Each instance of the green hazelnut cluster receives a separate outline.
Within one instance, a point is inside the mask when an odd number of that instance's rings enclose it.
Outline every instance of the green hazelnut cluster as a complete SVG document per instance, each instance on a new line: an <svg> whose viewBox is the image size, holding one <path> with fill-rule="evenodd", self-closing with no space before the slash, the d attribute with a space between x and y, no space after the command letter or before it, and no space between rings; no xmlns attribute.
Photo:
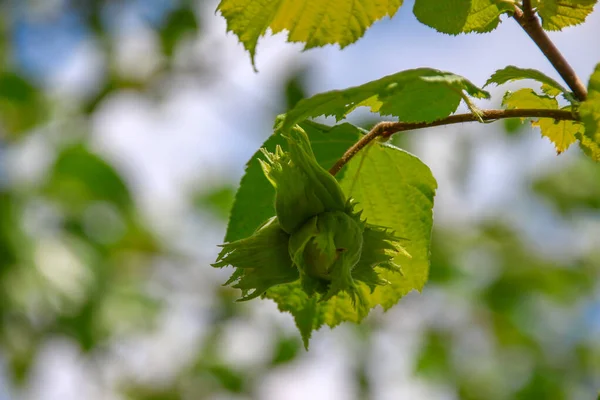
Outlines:
<svg viewBox="0 0 600 400"><path fill-rule="evenodd" d="M262 295L271 287L300 280L302 288L309 296L319 296L319 301L325 301L342 292L346 292L355 304L357 300L365 306L368 302L366 295L377 287L389 283L379 276L378 269L386 269L401 273L400 267L392 261L398 253L408 254L400 244L399 238L385 228L372 225L361 219L361 214L354 211L354 202L345 196L337 180L317 163L306 133L299 127L293 127L286 136L289 150L285 151L278 146L273 154L262 148L265 160L260 160L265 175L276 190L275 203L276 215L260 226L250 237L222 245L223 249L217 259L215 267L233 266L237 269L226 283L242 290L242 300L248 300Z"/></svg>

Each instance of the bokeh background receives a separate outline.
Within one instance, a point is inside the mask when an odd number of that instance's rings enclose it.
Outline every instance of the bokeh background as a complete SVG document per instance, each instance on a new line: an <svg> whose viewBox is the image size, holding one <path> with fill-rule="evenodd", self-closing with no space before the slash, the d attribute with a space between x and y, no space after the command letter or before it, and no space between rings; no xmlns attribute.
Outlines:
<svg viewBox="0 0 600 400"><path fill-rule="evenodd" d="M0 2L0 399L125 399L154 400L187 399L596 399L600 385L600 169L574 147L558 158L550 142L518 119L485 125L469 124L403 133L394 142L423 158L438 178L430 280L423 292L410 294L386 314L376 309L361 326L348 324L314 333L309 352L304 351L290 315L280 314L268 299L234 304L239 292L221 286L231 271L211 269L224 233L229 209L246 161L271 133L272 120L303 97L326 90L360 84L403 69L426 66L462 74L480 86L496 70L510 64L539 70L560 79L514 21L507 19L491 34L450 37L417 23L408 0L393 19L377 22L360 41L342 51L334 46L303 52L300 45L286 44L283 34L259 42L256 74L247 55L216 12L216 1L170 0L7 0ZM600 13L597 9L584 25L550 35L585 82L600 59ZM507 87L491 88L494 100L478 105L496 108ZM375 116L359 111L351 121L369 127Z"/></svg>

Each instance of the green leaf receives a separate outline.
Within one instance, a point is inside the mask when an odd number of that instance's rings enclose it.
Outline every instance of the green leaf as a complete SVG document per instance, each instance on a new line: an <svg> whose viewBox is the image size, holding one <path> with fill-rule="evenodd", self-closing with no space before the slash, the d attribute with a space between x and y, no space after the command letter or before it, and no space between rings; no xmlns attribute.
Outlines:
<svg viewBox="0 0 600 400"><path fill-rule="evenodd" d="M47 118L49 113L48 106L40 90L33 86L30 81L18 74L10 72L0 73L0 129L4 131L9 138L15 138L19 135L41 123Z"/></svg>
<svg viewBox="0 0 600 400"><path fill-rule="evenodd" d="M356 207L363 210L362 216L370 224L389 226L399 236L407 239L405 248L414 253L411 259L396 249L381 247L366 255L355 268L360 278L357 282L357 289L361 298L365 299L365 306L356 306L347 292L343 291L325 301L317 296L309 296L298 281L271 287L264 295L277 303L280 310L292 313L307 348L312 331L325 325L333 327L345 321L360 322L367 314L369 309L379 304L386 309L397 303L400 297L414 289L421 290L426 280L428 271L429 241L431 232L433 199L436 184L428 168L412 155L390 146L376 144L369 151L361 167L362 173L357 176L361 155L350 162L347 171L341 170L341 184L346 191L353 186L353 194L360 202ZM250 236L256 226L275 213L273 205L274 192L270 186L260 170L255 155L250 163L237 195L228 230L229 241ZM361 130L349 124L344 124L332 128L306 121L301 126L309 135L316 158L324 166L332 165L357 138ZM381 243L381 238L386 236L384 230L370 229L364 243ZM372 263L382 263L376 272L390 283L385 286L376 286L384 282L373 274L369 274L367 266ZM399 254L393 261L401 266L404 275L400 274L391 262L385 262L385 254L391 251ZM279 138L277 133L264 144L272 149ZM261 181L266 183L265 187L256 191L255 183L260 185ZM397 175L388 172L397 171ZM255 210L259 216L254 215Z"/></svg>
<svg viewBox="0 0 600 400"><path fill-rule="evenodd" d="M194 195L192 201L196 209L209 212L216 217L221 220L227 221L233 204L235 193L235 188L229 184L225 183L216 187L210 187Z"/></svg>
<svg viewBox="0 0 600 400"><path fill-rule="evenodd" d="M591 140L589 137L584 134L577 134L577 138L580 142L580 147L583 152L589 157L595 161L600 162L600 144Z"/></svg>
<svg viewBox="0 0 600 400"><path fill-rule="evenodd" d="M547 96L537 94L536 92L529 88L525 88L514 92L507 92L504 97L502 103L507 109L558 109L558 104L555 99Z"/></svg>
<svg viewBox="0 0 600 400"><path fill-rule="evenodd" d="M562 91L552 86L545 83L543 83L541 87L541 90L547 95L551 97L555 97L559 95L561 92Z"/></svg>
<svg viewBox="0 0 600 400"><path fill-rule="evenodd" d="M227 30L236 34L250 55L254 66L255 60L256 46L259 38L265 34L268 28L275 34L284 30L289 31L288 42L305 42L305 49L337 43L343 48L359 39L374 22L386 16L392 17L402 4L402 0L357 0L353 1L339 0L326 1L318 0L222 0L217 9L227 21Z"/></svg>
<svg viewBox="0 0 600 400"><path fill-rule="evenodd" d="M437 184L428 167L416 157L404 151L390 145L374 143L366 156L358 154L350 163L341 184L347 195L358 201L358 208L363 210L363 216L369 223L387 227L393 230L397 236L408 239L402 245L411 256L410 259L400 253L394 261L402 267L402 275L389 271L382 271L380 276L391 283L386 286L378 286L372 294L368 296L372 307L379 304L386 310L395 304L403 296L413 290L421 290L427 280L429 268L429 253L432 225L433 221L432 216L433 200Z"/></svg>
<svg viewBox="0 0 600 400"><path fill-rule="evenodd" d="M455 35L462 33L475 32L481 33L490 31L496 28L499 23L501 14L511 12L513 7L510 3L491 0L449 0L445 1L431 0L416 0L414 5L413 12L419 21L435 29L440 32Z"/></svg>
<svg viewBox="0 0 600 400"><path fill-rule="evenodd" d="M437 185L429 169L418 158L392 146L375 143L362 162L360 154L351 161L341 184L347 194L355 198L368 223L390 227L399 236L408 239L403 245L413 258L399 254L394 261L402 267L402 274L379 267L378 274L390 283L384 286L377 286L372 293L365 285L361 284L362 293L370 309L380 304L386 310L396 304L401 297L413 290L421 290L427 279L429 267L429 249L431 233L433 199ZM318 302L302 291L298 282L273 288L267 292L267 297L275 300L281 311L289 311L293 316L307 346L312 330L318 330L323 324L333 327L345 321L359 322L366 316L368 309L354 308L348 293L341 293L325 302Z"/></svg>
<svg viewBox="0 0 600 400"><path fill-rule="evenodd" d="M534 0L533 5L536 9L542 20L542 26L545 30L556 31L560 30L565 27L577 25L583 23L588 15L592 12L595 4L598 0Z"/></svg>
<svg viewBox="0 0 600 400"><path fill-rule="evenodd" d="M510 2L506 2L495 0L471 0L471 8L465 25L463 28L463 32L467 33L471 32L482 33L489 32L495 29L500 24L500 16L505 13L510 14L514 11L514 6Z"/></svg>
<svg viewBox="0 0 600 400"><path fill-rule="evenodd" d="M487 80L484 86L485 87L493 83L499 85L512 81L526 79L536 80L544 85L542 88L545 93L553 97L560 93L567 93L568 91L561 85L553 79L539 71L534 69L524 69L513 66L509 66L505 68L497 71Z"/></svg>
<svg viewBox="0 0 600 400"><path fill-rule="evenodd" d="M116 170L102 158L81 145L76 145L65 149L58 155L45 189L47 193L61 203L65 210L75 213L80 212L88 206L90 202L103 201L113 204L122 211L127 212L131 209L133 201L127 185Z"/></svg>
<svg viewBox="0 0 600 400"><path fill-rule="evenodd" d="M173 56L175 50L178 43L187 35L191 36L197 34L199 30L198 20L192 8L187 5L168 14L168 17L164 24L159 31L163 52L169 57Z"/></svg>
<svg viewBox="0 0 600 400"><path fill-rule="evenodd" d="M537 121L533 121L532 126L540 128L542 135L550 139L554 143L557 153L560 154L566 150L569 146L577 140L577 136L583 132L583 126L581 123L574 121L559 121L548 118L541 118Z"/></svg>
<svg viewBox="0 0 600 400"><path fill-rule="evenodd" d="M225 241L230 242L248 237L263 223L275 214L274 199L276 191L265 177L258 160L263 154L259 151L253 155L248 164L235 198L228 225ZM331 127L307 121L300 124L310 138L312 148L316 158L320 165L328 170L348 148L358 140L358 131L351 124L343 124ZM277 145L285 146L285 140L278 134L274 134L261 146L270 151L274 151Z"/></svg>
<svg viewBox="0 0 600 400"><path fill-rule="evenodd" d="M571 144L575 142L583 130L582 124L575 121L557 121L551 118L540 118L532 121L532 126L540 128L542 136L547 137L554 145L558 154L564 152ZM558 103L555 98L550 97L538 94L531 89L526 88L513 92L507 92L503 99L503 105L510 109L558 109ZM567 107L563 110L568 110L571 108Z"/></svg>
<svg viewBox="0 0 600 400"><path fill-rule="evenodd" d="M590 78L588 85L588 96L586 100L582 102L579 108L580 115L585 127L585 133L581 138L581 145L584 152L596 161L600 161L600 64L598 64Z"/></svg>
<svg viewBox="0 0 600 400"><path fill-rule="evenodd" d="M456 110L465 92L469 95L478 98L489 98L489 93L480 89L463 77L450 73L428 68L420 68L400 72L362 85L342 90L336 90L318 94L308 99L301 100L286 116L282 127L283 131L287 131L295 124L308 118L323 116L333 116L339 121L359 106L367 106L383 115L392 115L398 117L405 122L429 122L446 117Z"/></svg>

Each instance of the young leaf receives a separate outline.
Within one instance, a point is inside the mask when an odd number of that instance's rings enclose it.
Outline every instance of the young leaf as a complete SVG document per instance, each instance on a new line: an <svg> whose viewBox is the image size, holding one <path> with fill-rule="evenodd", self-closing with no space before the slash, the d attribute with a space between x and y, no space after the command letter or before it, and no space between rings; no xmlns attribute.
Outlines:
<svg viewBox="0 0 600 400"><path fill-rule="evenodd" d="M583 132L583 126L581 123L574 121L557 121L550 118L541 118L537 121L533 121L532 126L540 128L542 136L549 138L554 143L557 153L560 154L566 150L573 143L577 140L577 136Z"/></svg>
<svg viewBox="0 0 600 400"><path fill-rule="evenodd" d="M558 109L558 104L556 99L535 93L532 89L527 88L521 89L515 92L507 92L504 97L502 103L507 109Z"/></svg>
<svg viewBox="0 0 600 400"><path fill-rule="evenodd" d="M540 128L542 136L549 138L554 144L558 154L564 152L570 145L576 141L577 137L581 134L583 127L581 123L574 121L556 121L550 118L542 118L532 121L532 126ZM531 89L525 88L513 93L509 92L504 96L503 105L510 109L526 108L545 109L558 109L558 103L555 98L537 94Z"/></svg>
<svg viewBox="0 0 600 400"><path fill-rule="evenodd" d="M554 97L558 96L561 92L562 91L552 86L545 83L544 82L541 86L541 89L547 96Z"/></svg>
<svg viewBox="0 0 600 400"><path fill-rule="evenodd" d="M542 26L545 30L556 31L561 30L566 27L576 25L583 23L588 15L592 12L597 0L533 0L533 5L542 19Z"/></svg>
<svg viewBox="0 0 600 400"><path fill-rule="evenodd" d="M236 34L250 55L254 66L255 60L256 46L259 38L265 34L268 27L275 34L284 30L289 31L288 42L305 42L305 49L337 43L343 48L359 39L374 22L386 16L393 17L396 12L402 4L402 0L384 0L380 1L364 0L349 1L343 0L324 1L320 0L222 0L217 9L227 21L227 29Z"/></svg>
<svg viewBox="0 0 600 400"><path fill-rule="evenodd" d="M485 87L493 83L499 85L512 81L526 79L536 80L541 83L546 85L544 92L549 95L555 96L560 92L564 93L568 92L565 88L553 79L539 71L534 69L524 69L513 66L509 66L505 68L497 71L487 80L484 86Z"/></svg>
<svg viewBox="0 0 600 400"><path fill-rule="evenodd" d="M580 142L580 147L583 152L589 157L596 162L600 162L600 144L594 141L584 134L578 132L577 137Z"/></svg>
<svg viewBox="0 0 600 400"><path fill-rule="evenodd" d="M462 33L475 32L481 33L490 31L496 28L499 22L499 18L501 14L509 12L513 10L513 6L508 2L502 2L491 0L449 0L445 1L431 0L416 0L414 5L413 12L419 21L435 29L440 32L455 35Z"/></svg>
<svg viewBox="0 0 600 400"><path fill-rule="evenodd" d="M406 122L430 122L448 116L456 110L465 92L469 95L478 98L489 98L489 93L479 88L463 77L450 73L428 68L420 68L400 72L356 87L322 93L301 101L287 114L282 127L282 131L287 131L295 124L308 118L323 116L334 116L339 121L356 108L362 106L367 106L383 115L393 115Z"/></svg>
<svg viewBox="0 0 600 400"><path fill-rule="evenodd" d="M331 276L332 282L327 292L307 290L305 278L310 271L305 262L316 255L329 265L328 250L333 244L335 251L346 251L344 229L333 236L319 236L324 227L304 238L300 230L293 248L294 260L306 257L299 269L301 278L290 283L284 282L295 278L286 269L261 266L249 253L240 259L236 249L264 248L262 234L251 236L256 226L274 213L273 200L275 192L267 187L257 192L252 189L259 183L257 154L252 159L237 195L228 230L229 242L242 238L253 246L238 242L225 245L225 251L216 266L223 266L235 258L239 273L234 274L228 283L237 282L236 286L242 289L246 299L253 297L269 287L263 296L273 299L281 310L293 314L306 347L312 331L325 324L332 327L344 321L360 322L368 313L369 309L379 304L386 310L412 289L420 290L427 278L429 239L431 230L433 198L436 184L428 168L414 156L389 146L374 144L366 160L352 160L347 171L340 171L341 183L346 192L351 187L362 202L355 207L362 209L361 214L346 214L362 224L360 230L364 229L360 260L347 275ZM306 121L302 126L311 136L315 156L322 166L328 167L354 142L362 130L347 123L332 128ZM287 265L290 261L282 250L269 255L277 265ZM397 237L404 237L402 246L410 247L415 254L412 258L397 242ZM271 150L281 134L276 134L265 143ZM262 279L270 269L277 270L273 280ZM386 172L397 170L399 174L380 173L370 176L374 169ZM266 224L258 232L270 233L270 225ZM387 223L395 232L374 225ZM314 264L318 272L322 273L318 264ZM361 175L356 174L361 163ZM264 175L261 180L268 183ZM345 273L343 268L337 272ZM333 225L344 222L340 220Z"/></svg>
<svg viewBox="0 0 600 400"><path fill-rule="evenodd" d="M581 141L583 151L596 161L600 160L600 77L600 64L598 64L590 78L588 85L588 96L586 101L582 102L579 109L580 115L585 127L585 133Z"/></svg>

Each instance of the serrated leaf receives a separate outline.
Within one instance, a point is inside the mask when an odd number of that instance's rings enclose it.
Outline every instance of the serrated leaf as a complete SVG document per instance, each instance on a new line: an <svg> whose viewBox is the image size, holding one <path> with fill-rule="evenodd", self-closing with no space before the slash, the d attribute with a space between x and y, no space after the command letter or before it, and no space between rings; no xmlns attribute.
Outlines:
<svg viewBox="0 0 600 400"><path fill-rule="evenodd" d="M359 39L374 22L386 16L393 17L396 12L402 4L402 0L358 0L354 1L338 0L329 1L313 0L222 0L217 9L227 21L227 29L236 34L250 54L254 66L255 55L258 39L265 34L268 28L275 34L284 30L289 31L288 42L305 42L305 49L337 43L343 48Z"/></svg>
<svg viewBox="0 0 600 400"><path fill-rule="evenodd" d="M583 131L583 126L581 123L574 121L568 121L564 120L560 121L554 120L550 118L541 118L537 121L533 121L532 126L540 128L542 136L549 138L555 146L558 155L566 150L573 143L577 140L577 136Z"/></svg>
<svg viewBox="0 0 600 400"><path fill-rule="evenodd" d="M429 268L429 248L433 218L432 214L433 200L437 184L428 167L416 157L395 147L375 142L363 161L359 153L349 164L345 175L341 182L342 188L359 203L357 208L363 210L363 215L369 223L387 227L394 231L396 235L408 239L402 245L411 256L398 255L395 261L402 269L402 275L391 271L381 271L380 276L389 281L389 285L379 286L368 297L371 307L380 304L385 310L397 303L400 298L413 290L421 290L427 280Z"/></svg>
<svg viewBox="0 0 600 400"><path fill-rule="evenodd" d="M246 171L241 181L240 186L236 194L228 225L225 241L231 242L248 237L263 223L275 214L274 202L275 190L265 177L258 160L263 154L258 150L247 164ZM316 158L320 165L327 169L331 167L337 160L358 138L358 131L351 124L343 124L331 127L308 121L299 124L308 135L311 141L311 145ZM278 144L286 148L285 140L278 134L274 134L261 146L273 152Z"/></svg>
<svg viewBox="0 0 600 400"><path fill-rule="evenodd" d="M285 312L289 312L293 317L302 337L306 349L313 331L317 330L325 324L331 327L335 327L344 321L359 322L366 316L364 314L360 314L354 306L348 294L344 292L337 295L325 302L318 302L318 297L309 297L301 287L299 282L278 286L271 289L267 292L266 297L271 299L276 302L280 311Z"/></svg>
<svg viewBox="0 0 600 400"><path fill-rule="evenodd" d="M485 87L493 83L493 84L500 85L512 81L526 79L530 79L535 80L543 84L542 88L546 94L553 96L553 97L560 93L566 93L567 91L564 87L554 80L538 70L532 69L524 69L513 66L507 66L507 67L497 71L488 79L484 86Z"/></svg>
<svg viewBox="0 0 600 400"><path fill-rule="evenodd" d="M425 282L428 269L429 238L431 233L433 197L436 185L429 169L414 156L392 147L375 144L362 164L360 176L356 177L360 155L349 164L348 171L341 171L341 185L347 190L352 185L357 198L365 200L356 206L364 210L362 216L369 224L386 225L396 231L397 236L407 238L406 246L414 251L413 259L401 254L394 261L402 266L403 275L399 273L395 264L386 262L384 253L398 254L398 249L386 246L395 246L390 242L382 243L380 239L385 236L384 230L372 229L365 238L366 242L381 243L383 247L373 248L373 252L360 261L366 265L354 267L362 271L357 286L359 296L365 299L365 305L354 304L348 292L340 292L328 300L320 302L318 296L309 297L302 287L300 281L275 286L266 291L265 296L275 301L281 311L291 312L307 346L312 331L324 325L333 327L345 321L360 322L367 314L369 309L379 304L386 309L396 303L401 296L414 289L420 290ZM228 229L228 241L245 237L253 232L256 225L247 232L245 227L259 224L274 213L273 202L274 191L255 188L257 173L262 173L254 163L256 154L249 166L238 193ZM344 124L332 128L306 121L302 126L312 139L312 146L318 161L326 167L332 165L357 138L361 130L349 124ZM390 285L379 287L371 294L371 288L384 282L373 274L369 275L367 266L376 263L382 263L377 271ZM265 145L273 147L279 134L266 141ZM372 175L374 168L378 174ZM399 171L395 175L389 171ZM364 197L371 192L371 197Z"/></svg>
<svg viewBox="0 0 600 400"><path fill-rule="evenodd" d="M584 124L586 133L582 136L581 143L584 152L596 161L600 161L600 72L600 64L598 64L590 78L588 85L588 95L586 100L582 102L579 108L579 113Z"/></svg>
<svg viewBox="0 0 600 400"><path fill-rule="evenodd" d="M285 132L295 124L306 119L321 116L333 116L339 121L359 106L368 106L376 110L382 115L393 115L406 122L429 122L446 117L456 110L465 92L469 95L478 98L489 98L489 93L477 87L465 78L451 73L428 68L420 68L400 72L362 85L342 90L336 90L318 94L308 99L301 100L292 110L288 112L282 127Z"/></svg>
<svg viewBox="0 0 600 400"><path fill-rule="evenodd" d="M374 143L364 159L360 153L348 165L348 170L340 182L346 193L358 201L357 208L363 211L362 215L369 223L388 227L395 231L396 235L408 239L402 244L413 258L399 254L394 261L402 267L402 275L396 271L379 268L380 277L387 280L389 285L379 286L372 292L363 284L361 288L369 308L381 305L384 309L388 309L398 302L401 297L413 290L421 290L427 280L429 267L429 248L431 235L433 199L437 185L428 167L414 156L394 147L383 144ZM267 296L278 303L280 310L292 313L301 332L306 344L312 330L316 330L324 324L333 327L344 321L360 322L366 315L367 310L355 309L347 293L342 293L325 302L317 303L302 291L298 283L277 286L267 292Z"/></svg>
<svg viewBox="0 0 600 400"><path fill-rule="evenodd" d="M489 32L495 29L500 24L500 16L503 14L509 14L513 12L514 6L509 2L494 0L472 0L471 7L465 26L463 28L463 32L467 33L471 32L482 33Z"/></svg>
<svg viewBox="0 0 600 400"><path fill-rule="evenodd" d="M584 134L577 134L577 138L580 142L580 147L583 152L589 157L596 162L600 162L600 144L591 140L589 137Z"/></svg>
<svg viewBox="0 0 600 400"><path fill-rule="evenodd" d="M536 92L529 88L525 88L514 92L507 92L504 97L502 103L507 109L558 109L558 102L553 98L546 96L537 94Z"/></svg>
<svg viewBox="0 0 600 400"><path fill-rule="evenodd" d="M475 32L481 33L490 31L496 28L499 23L501 14L513 11L513 7L510 3L492 0L449 0L445 1L433 0L416 0L414 5L413 12L419 21L435 29L440 32L455 35L462 33Z"/></svg>
<svg viewBox="0 0 600 400"><path fill-rule="evenodd" d="M533 4L542 20L542 26L544 30L556 31L569 26L577 25L583 23L588 15L592 12L597 0L533 0Z"/></svg>
<svg viewBox="0 0 600 400"><path fill-rule="evenodd" d="M551 97L555 97L559 95L561 92L562 91L550 85L543 83L541 86L541 90L547 95Z"/></svg>
<svg viewBox="0 0 600 400"><path fill-rule="evenodd" d="M557 121L551 118L541 118L532 121L532 126L540 128L542 136L546 137L551 140L555 147L558 154L564 152L570 145L576 141L578 134L582 131L583 127L581 123L574 121ZM550 97L538 94L531 89L525 88L513 93L509 92L503 97L503 105L510 109L558 109L558 103L555 98Z"/></svg>
<svg viewBox="0 0 600 400"><path fill-rule="evenodd" d="M253 235L244 239L222 245L223 249L213 266L219 268L231 265L236 266L237 269L226 284L236 283L232 286L241 289L244 297L237 301L249 300L257 297L264 293L270 287L284 283L293 282L299 278L298 271L293 265L288 250L289 235L282 230L276 218L272 218L266 223Z"/></svg>

